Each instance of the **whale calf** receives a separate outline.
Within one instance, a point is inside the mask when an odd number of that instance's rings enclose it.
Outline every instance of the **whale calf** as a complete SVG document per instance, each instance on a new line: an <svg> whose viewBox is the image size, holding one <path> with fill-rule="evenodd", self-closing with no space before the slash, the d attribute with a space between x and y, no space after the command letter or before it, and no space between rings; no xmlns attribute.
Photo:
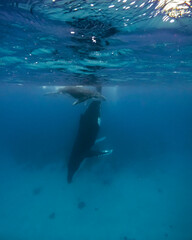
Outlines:
<svg viewBox="0 0 192 240"><path fill-rule="evenodd" d="M67 179L68 183L71 183L74 175L77 171L84 160L87 158L104 155L108 155L113 151L111 150L107 150L101 151L93 150L92 148L96 142L96 140L100 127L100 112L101 102L99 101L92 101L88 107L84 114L81 115L80 119L78 132L71 153L68 164L68 174Z"/></svg>
<svg viewBox="0 0 192 240"><path fill-rule="evenodd" d="M97 91L92 90L84 87L76 86L65 86L60 88L55 92L53 92L45 94L46 95L53 95L64 94L68 94L74 98L77 99L73 104L74 105L78 104L85 101L89 99L106 100L106 99L102 94Z"/></svg>

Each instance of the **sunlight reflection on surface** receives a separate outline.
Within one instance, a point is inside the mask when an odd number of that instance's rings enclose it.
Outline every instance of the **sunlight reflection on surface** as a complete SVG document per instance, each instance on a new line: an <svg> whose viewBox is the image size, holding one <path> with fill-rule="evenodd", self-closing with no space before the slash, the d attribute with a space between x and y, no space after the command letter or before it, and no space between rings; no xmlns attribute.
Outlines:
<svg viewBox="0 0 192 240"><path fill-rule="evenodd" d="M190 0L159 0L159 2L156 8L157 9L161 8L163 13L169 14L167 15L170 17L177 18L182 16L187 15L191 13L191 8L192 8Z"/></svg>

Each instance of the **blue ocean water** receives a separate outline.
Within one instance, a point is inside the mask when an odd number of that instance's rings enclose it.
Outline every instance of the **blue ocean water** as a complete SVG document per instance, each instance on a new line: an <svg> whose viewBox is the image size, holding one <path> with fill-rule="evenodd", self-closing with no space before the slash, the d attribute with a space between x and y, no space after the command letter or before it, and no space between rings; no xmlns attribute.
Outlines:
<svg viewBox="0 0 192 240"><path fill-rule="evenodd" d="M192 69L192 9L190 1L120 0L73 0L0 0L0 187L0 240L135 240L192 240L192 87L191 83ZM103 140L95 144L96 149L113 149L112 153L106 156L90 158L86 159L74 177L72 183L67 183L67 166L82 116L92 103L92 99L73 106L74 99L66 95L45 95L57 91L58 87L81 85L90 90L100 86L107 101L101 101L101 122L98 138Z"/></svg>

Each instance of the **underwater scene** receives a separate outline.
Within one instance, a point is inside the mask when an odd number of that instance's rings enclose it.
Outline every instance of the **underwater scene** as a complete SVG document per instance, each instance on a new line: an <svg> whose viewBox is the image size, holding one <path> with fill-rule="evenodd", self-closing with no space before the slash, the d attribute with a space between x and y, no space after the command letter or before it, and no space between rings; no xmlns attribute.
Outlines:
<svg viewBox="0 0 192 240"><path fill-rule="evenodd" d="M191 0L40 0L0 0L0 180L0 240L192 240L192 4Z"/></svg>

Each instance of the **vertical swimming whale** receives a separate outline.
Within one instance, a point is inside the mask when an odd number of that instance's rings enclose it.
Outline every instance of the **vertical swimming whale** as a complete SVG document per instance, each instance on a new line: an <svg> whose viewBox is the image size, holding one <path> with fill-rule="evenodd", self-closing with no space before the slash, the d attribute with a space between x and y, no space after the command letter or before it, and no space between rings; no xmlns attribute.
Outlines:
<svg viewBox="0 0 192 240"><path fill-rule="evenodd" d="M108 154L112 152L107 150L101 151L95 151L91 148L94 146L100 127L100 114L101 102L99 101L92 101L88 107L84 114L81 115L80 119L78 132L72 150L69 160L68 165L68 174L67 179L68 183L71 183L74 175L79 168L84 159L91 157Z"/></svg>

